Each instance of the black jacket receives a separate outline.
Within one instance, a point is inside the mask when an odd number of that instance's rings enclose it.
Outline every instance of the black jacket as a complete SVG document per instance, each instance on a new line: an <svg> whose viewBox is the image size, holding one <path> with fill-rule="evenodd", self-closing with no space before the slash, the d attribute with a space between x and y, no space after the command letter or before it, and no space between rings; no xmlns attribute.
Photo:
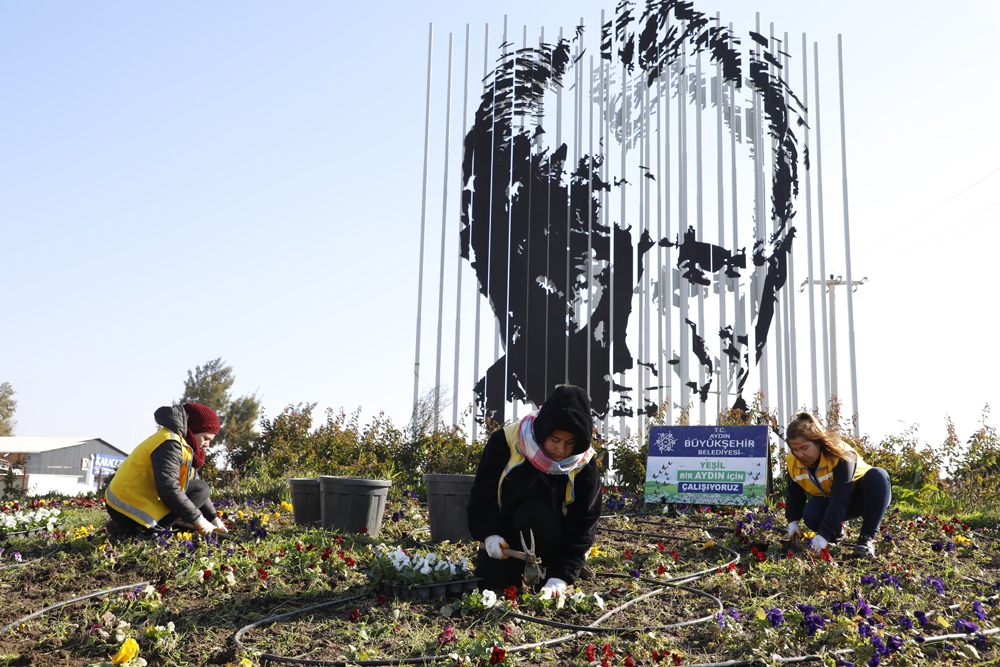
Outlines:
<svg viewBox="0 0 1000 667"><path fill-rule="evenodd" d="M468 505L468 520L471 535L480 542L491 535L509 532L504 528L511 526L514 512L526 500L538 498L550 503L562 522L562 537L555 556L545 559L546 575L574 584L585 562L585 558L595 539L597 523L601 513L602 487L596 460L592 460L575 475L574 501L568 505L566 515L562 516L562 508L569 479L567 475L547 474L537 469L528 461L510 471L501 486L502 509L497 503L499 479L510 458L510 449L502 429L490 436L481 458ZM534 421L534 431L539 447L552 430L566 430L578 436L573 454L584 452L590 445L592 430L589 401L582 389L564 386L558 388L540 410ZM520 549L521 545L512 543L511 548Z"/></svg>
<svg viewBox="0 0 1000 667"><path fill-rule="evenodd" d="M157 494L170 511L183 521L193 523L203 514L191 501L181 488L178 481L183 458L181 443L174 440L167 440L156 448L150 455ZM187 414L181 405L161 407L154 412L154 418L157 424L167 428L184 439L188 431Z"/></svg>

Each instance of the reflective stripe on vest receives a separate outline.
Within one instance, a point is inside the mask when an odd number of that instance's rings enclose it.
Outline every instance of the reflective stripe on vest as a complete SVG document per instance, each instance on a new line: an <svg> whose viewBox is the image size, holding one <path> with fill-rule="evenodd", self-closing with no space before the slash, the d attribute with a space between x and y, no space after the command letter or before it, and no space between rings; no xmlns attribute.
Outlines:
<svg viewBox="0 0 1000 667"><path fill-rule="evenodd" d="M830 497L832 489L833 471L841 460L836 457L829 457L822 451L814 471L800 463L793 453L786 456L786 466L791 480L798 484L810 495ZM845 451L854 453L856 457L856 468L853 479L854 484L871 468L853 448L846 444L842 444Z"/></svg>
<svg viewBox="0 0 1000 667"><path fill-rule="evenodd" d="M151 459L152 451L170 439L179 442L182 450L182 461L179 473L178 483L182 492L186 492L189 484L194 475L194 469L191 464L193 459L193 450L181 437L166 428L162 428L156 433L144 441L121 463L106 493L106 501L107 505L147 527L152 527L170 511L157 494Z"/></svg>
<svg viewBox="0 0 1000 667"><path fill-rule="evenodd" d="M498 484L497 495L498 507L502 509L501 490L503 482L510 471L525 463L526 459L517 446L520 440L520 422L517 421L504 427L503 431L510 451L510 458L501 475ZM575 477L583 467L570 471L567 475L569 479L566 489L565 498L562 504L562 512L565 517L568 512L568 506L575 501Z"/></svg>

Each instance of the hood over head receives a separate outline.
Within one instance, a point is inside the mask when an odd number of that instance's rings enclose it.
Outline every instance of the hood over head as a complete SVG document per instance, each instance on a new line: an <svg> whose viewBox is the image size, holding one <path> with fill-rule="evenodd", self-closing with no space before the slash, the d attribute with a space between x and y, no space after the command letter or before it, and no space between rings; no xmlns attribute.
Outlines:
<svg viewBox="0 0 1000 667"><path fill-rule="evenodd" d="M585 390L575 385L559 385L540 408L532 424L535 438L540 447L553 431L558 430L570 432L577 436L573 454L579 454L585 452L591 444L593 425L590 399Z"/></svg>
<svg viewBox="0 0 1000 667"><path fill-rule="evenodd" d="M175 405L159 407L154 413L155 422L159 425L167 428L171 431L182 437L186 436L188 429L188 417L186 412L182 405Z"/></svg>

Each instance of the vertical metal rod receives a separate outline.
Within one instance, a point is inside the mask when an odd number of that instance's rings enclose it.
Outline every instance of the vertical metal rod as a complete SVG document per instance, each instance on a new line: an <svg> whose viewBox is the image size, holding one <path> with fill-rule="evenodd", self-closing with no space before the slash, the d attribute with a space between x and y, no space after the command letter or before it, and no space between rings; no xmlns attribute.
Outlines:
<svg viewBox="0 0 1000 667"><path fill-rule="evenodd" d="M724 104L723 75L721 60L716 60L716 82L717 108L716 117L717 131L716 135L717 147L717 205L718 227L718 244L725 248L725 197L724 189L723 108ZM719 357L720 363L718 392L720 409L716 415L715 423L718 423L723 406L728 406L728 365L724 351ZM724 271L719 274L718 267L712 266L716 273L716 283L719 289L718 297L719 305L719 331L723 330L727 327L726 306L727 278ZM721 31L721 14L717 11L716 20L717 30Z"/></svg>
<svg viewBox="0 0 1000 667"><path fill-rule="evenodd" d="M620 224L624 227L626 223L626 195L627 153L630 121L626 65L622 65L622 110L620 116L621 158L621 180L619 191L621 214L621 220ZM625 438L625 417L624 414L620 416L619 433L620 438ZM619 384L624 386L625 382L624 371L619 376ZM628 281L631 286L632 276L622 277ZM615 344L625 345L626 341L622 340Z"/></svg>
<svg viewBox="0 0 1000 667"><path fill-rule="evenodd" d="M860 438L858 392L856 368L856 356L854 310L853 298L854 290L852 271L849 219L846 141L846 117L845 112L842 35L838 33L838 60L840 100L841 151L844 229L848 311L849 346L850 354L853 421L855 436Z"/></svg>
<svg viewBox="0 0 1000 667"><path fill-rule="evenodd" d="M755 193L756 237L753 241L762 243L762 250L766 250L766 235L764 223L764 216L765 198L763 179L764 162L762 153L761 110L760 92L755 88L753 99L754 122L753 133L755 172ZM757 363L760 376L760 388L763 398L763 409L769 408L768 377L768 362L767 345L762 348L760 359ZM759 317L765 275L763 267L756 267L756 283L753 296L753 304L757 307L755 316ZM760 13L756 12L756 32L760 34ZM761 54L760 45L755 43L755 54L759 61Z"/></svg>
<svg viewBox="0 0 1000 667"><path fill-rule="evenodd" d="M672 335L673 313L673 272L672 249L668 246L665 250L665 268L662 279L665 280L665 301L664 305L666 334L665 339L667 363L663 366L664 380L666 381L667 423L673 425L673 395L672 388L675 376L674 370L675 366L669 362L673 360ZM671 234L671 182L670 123L670 98L672 87L671 73L669 64L665 71L667 77L662 106L664 117L664 163L665 171L662 183L665 194L665 205L664 234L667 239ZM666 30L671 28L671 18L668 14Z"/></svg>
<svg viewBox="0 0 1000 667"><path fill-rule="evenodd" d="M444 289L447 242L447 214L449 169L450 135L452 96L453 48L454 33L449 33L446 117L444 159L441 246L440 259L437 340L434 399L435 419L434 427L436 431L441 412L440 402L441 388L441 364L442 358Z"/></svg>
<svg viewBox="0 0 1000 667"><path fill-rule="evenodd" d="M652 358L650 350L651 326L651 311L653 306L651 298L651 254L647 251L642 259L644 263L643 281L644 307L643 311L644 323L644 336L643 355L646 363L652 363ZM642 86L644 99L644 114L643 118L645 142L644 150L645 154L645 164L648 168L651 164L651 112L650 89L644 78ZM648 232L651 227L650 191L653 180L645 178L643 184L645 196L644 205L644 231ZM650 375L649 367L643 367L642 402L644 410L648 397L648 390Z"/></svg>
<svg viewBox="0 0 1000 667"><path fill-rule="evenodd" d="M703 217L704 202L703 191L703 173L702 130L703 104L704 105L701 64L701 50L697 50L695 54L696 62L695 93L696 129L696 232L698 242L704 242ZM697 284L698 328L698 333L708 342L705 325L705 287ZM707 406L705 401L699 399L699 424L707 425ZM702 388L706 383L706 372L705 365L699 362L698 385Z"/></svg>
<svg viewBox="0 0 1000 667"><path fill-rule="evenodd" d="M807 262L808 276L806 284L808 289L811 375L811 398L810 409L814 411L819 409L818 394L818 375L816 341L815 314L815 290L814 283L815 277L813 258L813 237L811 187L811 167L807 167L805 172L806 219L807 223ZM804 132L804 149L807 157L809 153L809 119L807 49L807 38L804 32L802 38L802 45L803 83L802 90L805 119Z"/></svg>
<svg viewBox="0 0 1000 667"><path fill-rule="evenodd" d="M594 129L594 58L591 54L589 61L588 78L589 78L588 117L588 187L587 210L587 236L588 242L586 263L587 279L587 323L586 356L586 393L591 396L591 378L593 335L593 303L595 291L593 284L593 185L594 151L593 141Z"/></svg>
<svg viewBox="0 0 1000 667"><path fill-rule="evenodd" d="M419 378L423 284L426 217L429 143L429 141L433 44L433 22L429 27L427 88L426 95L425 130L422 195L421 208L421 223L418 277L418 287L414 373L413 406L413 415L416 416L419 394Z"/></svg>
<svg viewBox="0 0 1000 667"><path fill-rule="evenodd" d="M823 194L820 101L820 86L818 52L818 43L814 41L814 67L815 109L816 149L817 189L817 210L819 245L819 256L821 280L826 281L824 214ZM831 408L834 395L831 383L830 332L828 325L828 313L825 299L821 299L821 325L823 337L823 354L825 389L824 403L827 410Z"/></svg>
<svg viewBox="0 0 1000 667"><path fill-rule="evenodd" d="M563 107L562 96L563 86L559 86L557 90L557 118L556 147L562 146L562 125ZM560 27L559 32L559 43L562 43L564 30ZM567 205L566 218L567 230L569 225L569 208ZM561 334L565 341L566 332L566 326L563 324ZM566 287L566 304L568 304L569 297L567 283ZM564 311L561 315L564 322L566 315L566 305L564 305ZM550 392L550 387L546 387L546 394ZM567 353L564 350L564 362ZM568 237L567 239L567 254L568 252ZM561 378L565 383L565 377ZM567 282L568 284L568 273L567 275Z"/></svg>
<svg viewBox="0 0 1000 667"><path fill-rule="evenodd" d="M688 91L687 54L687 42L681 44L681 71L679 77L678 104L678 162L679 166L678 181L678 235L682 238L688 229L687 190L687 158L686 113ZM680 356L681 410L688 411L690 401L690 388L687 384L690 378L689 369L690 338L688 320L688 302L690 290L690 283L681 273L679 277L680 307Z"/></svg>
<svg viewBox="0 0 1000 667"><path fill-rule="evenodd" d="M601 111L599 135L602 158L600 169L602 182L607 183L607 157L609 153L610 137L609 125L610 121L608 110L609 100L610 73L606 76L607 65L601 59L600 86L600 105ZM608 192L602 188L600 196L600 210L602 223L605 228L609 229ZM611 403L609 391L609 409L602 422L602 436L607 442L609 435L609 424L611 416ZM602 347L608 348L608 358L610 362L611 333L606 327L602 334ZM601 9L600 31L605 24L605 10ZM613 291L613 282L609 282L612 287L608 295L610 304ZM608 267L609 281L611 281L610 275L612 262L608 261ZM612 246L613 232L609 241L609 252ZM613 255L609 253L609 258L613 260ZM610 371L610 364L607 370Z"/></svg>
<svg viewBox="0 0 1000 667"><path fill-rule="evenodd" d="M784 337L783 314L786 309L786 303L783 298L784 294L780 291L776 291L775 315L771 328L775 342L775 357L778 412L779 424L785 423L787 416L785 409L786 403L786 396L784 354L787 347L784 343ZM771 162L771 184L778 165L774 158L778 140L772 137L770 154ZM768 48L772 58L777 51L774 33L774 22L770 23L769 44ZM778 217L772 209L771 217L772 225L772 234L776 235L778 228ZM769 63L767 67L769 76L778 76L775 68Z"/></svg>
<svg viewBox="0 0 1000 667"><path fill-rule="evenodd" d="M508 225L507 248L504 249L507 254L505 259L506 279L505 292L508 296L507 306L504 313L497 312L494 305L495 334L494 341L494 354L493 359L494 363L500 359L501 333L500 321L502 317L505 323L503 336L509 336L509 329L506 325L509 321L509 256L510 250L509 217L508 212ZM504 18L502 42L502 63L506 63L508 43L508 15L504 14ZM506 369L506 360L505 358L504 375L501 381L501 390L503 397L503 405L505 414L508 376ZM506 191L510 193L510 182L511 174L508 173L508 181ZM491 187L491 198L496 190ZM496 113L494 113L494 128L496 125ZM494 154L493 164L498 163ZM496 136L494 132L494 142L496 142ZM513 134L513 124L510 130ZM493 221L491 216L491 230ZM503 141L502 135L499 141ZM493 259L491 255L491 267ZM512 110L514 105L512 100Z"/></svg>
<svg viewBox="0 0 1000 667"><path fill-rule="evenodd" d="M663 247L657 242L657 268L656 277L659 295L657 312L657 367L659 372L657 402L658 409L662 408L664 399L664 381L669 378L668 372L669 366L665 363L664 340L664 299L669 297L664 290L664 282ZM656 134L656 153L657 203L657 241L663 238L663 197L662 197L664 178L662 162L663 120L663 102L662 85L663 73L662 68L658 73L656 84L656 115L657 119ZM657 58L658 66L662 66L661 55L658 51Z"/></svg>
<svg viewBox="0 0 1000 667"><path fill-rule="evenodd" d="M462 272L462 259L460 251L457 255L456 289L455 356L453 374L453 414L452 425L457 427L459 410L460 360L461 335ZM471 26L467 23L466 30L465 63L464 76L464 87L462 111L463 125L461 138L464 146L464 142L467 132L470 47ZM459 200L462 201L462 173L459 169Z"/></svg>
<svg viewBox="0 0 1000 667"><path fill-rule="evenodd" d="M569 311L571 304L571 299L569 279L569 238L572 220L573 200L572 194L573 182L573 168L571 164L567 181L567 192L571 193L566 198L566 281L563 288L566 292L566 301L563 305L562 321L563 325L562 335L563 339L563 383L569 384L569 337L572 320L569 315ZM576 90L573 90L573 139L576 139ZM576 70L577 64L574 57L573 70L573 80L575 84L577 77ZM562 108L560 104L559 122L562 123ZM559 41L562 41L562 28L559 28ZM576 157L576 145L573 149L573 156ZM579 44L575 55L579 56ZM557 144L562 145L562 142L556 139ZM575 140L571 143L576 144Z"/></svg>
<svg viewBox="0 0 1000 667"><path fill-rule="evenodd" d="M635 391L635 405L636 431L641 443L643 433L642 410L645 403L645 367L639 362L643 362L644 336L644 321L645 303L644 280L637 274L638 305L637 312L637 337L635 373L636 380ZM639 98L638 141L639 166L649 167L645 152L645 128L646 88L644 80L641 76L636 88ZM645 214L645 184L647 171L640 168L638 172L638 222L640 237L644 228ZM635 264L637 272L640 268L642 259L638 252L638 244L636 244Z"/></svg>
<svg viewBox="0 0 1000 667"><path fill-rule="evenodd" d="M796 323L796 300L794 254L789 254L789 270L788 287L784 290L788 295L789 313L788 317L790 322L788 329L790 336L790 365L788 369L791 378L790 411L794 416L800 406L798 395L798 365ZM790 65L788 52L790 49L789 34L784 32L784 63L783 76L786 83L785 94L785 106L789 109Z"/></svg>
<svg viewBox="0 0 1000 667"><path fill-rule="evenodd" d="M730 119L731 151L731 189L733 250L739 249L738 216L737 160L736 145L737 134L736 127L736 91L735 82L730 81ZM745 334L745 323L741 300L740 280L738 278L733 280L734 289L733 298L734 319L733 332L733 346L739 354L740 346L738 337ZM733 30L733 24L729 23L730 40L732 40ZM749 367L744 371L749 373ZM742 368L742 364L739 364L738 368ZM734 378L735 385L738 378ZM750 346L746 345L744 351Z"/></svg>
<svg viewBox="0 0 1000 667"><path fill-rule="evenodd" d="M545 208L546 212L545 229L546 246L545 255L545 279L550 281L551 241L551 200L552 152L548 152L548 167L546 181L546 203ZM549 389L548 379L549 353L549 310L551 298L551 294L546 290L545 295L544 351L543 376L543 396L547 397ZM559 146L558 136L561 126L559 117L561 110L561 84L557 90L557 112L556 116L557 130L557 138L556 147ZM545 44L545 28L541 27L541 42Z"/></svg>
<svg viewBox="0 0 1000 667"><path fill-rule="evenodd" d="M481 307L482 301L481 284L477 285L476 301L474 346L474 370L473 387L479 382L479 371L481 332ZM484 57L483 80L485 81L488 72L489 40L489 24L485 24L484 51ZM472 440L476 441L478 433L478 423L474 413L472 427ZM485 406L485 396L482 397ZM478 256L475 261L479 262ZM477 197L474 192L473 197ZM470 229L470 238L472 234Z"/></svg>

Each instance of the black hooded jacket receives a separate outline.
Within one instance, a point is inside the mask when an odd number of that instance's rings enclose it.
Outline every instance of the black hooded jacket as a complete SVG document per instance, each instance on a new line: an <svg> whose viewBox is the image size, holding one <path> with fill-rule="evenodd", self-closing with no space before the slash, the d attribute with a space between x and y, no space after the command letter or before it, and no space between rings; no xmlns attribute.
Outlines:
<svg viewBox="0 0 1000 667"><path fill-rule="evenodd" d="M518 507L527 500L539 498L551 503L562 522L562 537L556 555L545 560L546 576L561 579L570 584L577 580L587 553L593 544L601 510L602 488L596 460L592 459L575 475L574 501L568 505L566 515L562 516L562 507L569 479L567 475L543 473L527 461L509 472L501 488L502 508L498 506L497 497L499 480L510 458L510 449L503 430L498 430L489 439L483 451L472 490L468 510L469 529L474 538L481 541L492 535L506 532ZM589 398L583 389L570 385L564 385L557 388L540 409L533 423L535 439L540 448L552 431L559 430L575 433L576 439L573 454L583 453L590 446L593 429ZM511 548L520 549L521 545L511 544Z"/></svg>
<svg viewBox="0 0 1000 667"><path fill-rule="evenodd" d="M157 447L150 455L157 494L166 507L182 521L193 523L203 514L191 501L181 488L178 481L183 460L183 452L181 443L174 440L167 440ZM188 431L188 420L187 413L181 405L161 407L154 412L154 418L157 424L166 428L184 439Z"/></svg>

